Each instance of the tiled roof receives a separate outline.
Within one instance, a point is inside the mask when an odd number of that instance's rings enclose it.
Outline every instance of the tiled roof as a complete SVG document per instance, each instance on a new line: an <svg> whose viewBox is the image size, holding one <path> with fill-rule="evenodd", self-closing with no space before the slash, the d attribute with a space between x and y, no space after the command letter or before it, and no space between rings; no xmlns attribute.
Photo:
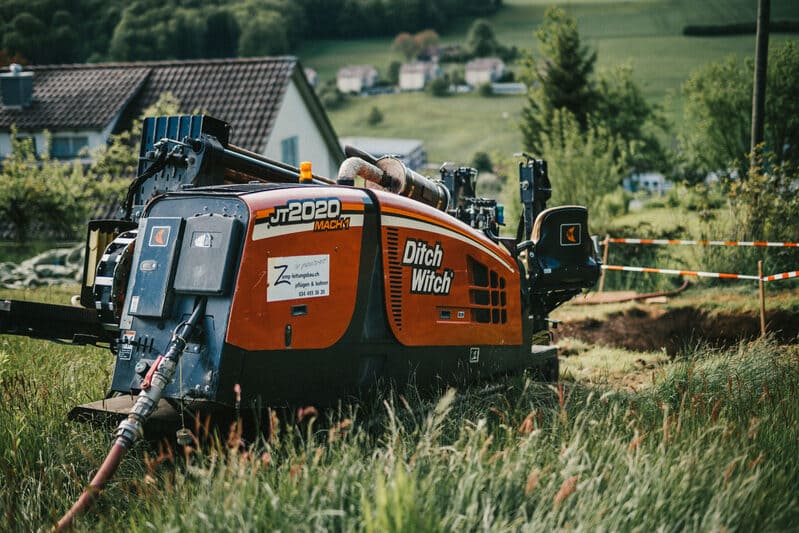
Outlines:
<svg viewBox="0 0 799 533"><path fill-rule="evenodd" d="M128 68L118 68L114 66L84 65L77 66L25 67L33 72L33 101L31 106L23 109L0 106L0 128L7 129L14 125L22 131L38 130L103 129L119 114L145 81L150 69L143 66L132 66Z"/></svg>
<svg viewBox="0 0 799 533"><path fill-rule="evenodd" d="M494 57L486 57L484 58L478 58L470 61L465 65L465 70L491 70L500 68L504 67L504 63L501 59Z"/></svg>
<svg viewBox="0 0 799 533"><path fill-rule="evenodd" d="M423 73L433 71L437 64L430 62L412 62L402 64L400 68L400 73Z"/></svg>
<svg viewBox="0 0 799 533"><path fill-rule="evenodd" d="M337 72L337 77L357 77L375 75L377 74L377 70L373 66L369 65L356 65L354 66L347 66L340 68Z"/></svg>
<svg viewBox="0 0 799 533"><path fill-rule="evenodd" d="M170 92L179 100L182 113L202 112L231 123L232 129L230 142L237 146L260 153L264 151L289 81L297 65L295 57L277 57L271 58L207 60L174 62L158 62L146 63L153 69L140 95L136 98L126 114L138 116L149 106L155 103L163 92Z"/></svg>
<svg viewBox="0 0 799 533"><path fill-rule="evenodd" d="M405 155L409 154L415 150L423 147L423 141L416 139L392 138L360 137L341 137L340 142L341 146L349 145L360 149L374 156L382 156L388 154L396 154Z"/></svg>
<svg viewBox="0 0 799 533"><path fill-rule="evenodd" d="M125 128L163 93L169 91L179 100L182 113L201 112L232 123L231 143L246 149L263 153L289 81L297 69L298 63L295 57L274 57L268 58L168 61L24 67L34 72L34 104L29 108L13 110L0 105L0 128L6 128L15 123L20 130L49 129L53 130L105 128L122 111L119 127Z"/></svg>

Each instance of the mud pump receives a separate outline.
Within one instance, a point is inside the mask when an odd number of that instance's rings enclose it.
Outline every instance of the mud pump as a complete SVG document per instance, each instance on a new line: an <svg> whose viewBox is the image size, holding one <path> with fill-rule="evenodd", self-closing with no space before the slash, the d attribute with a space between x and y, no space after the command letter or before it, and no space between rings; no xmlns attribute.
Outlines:
<svg viewBox="0 0 799 533"><path fill-rule="evenodd" d="M0 300L0 332L109 347L116 360L108 398L73 409L71 418L111 412L121 418L111 454L75 510L88 503L115 469L123 452L141 435L144 422L155 411L166 408L197 410L234 406L238 389L242 406L324 405L384 382L407 383L410 375L418 387L479 379L535 368L548 380L558 379L557 347L548 345L548 313L597 280L600 266L588 229L586 208L578 206L545 207L552 193L546 163L528 156L518 165L522 211L515 238L498 236L505 210L493 200L475 197L476 170L445 164L437 180L421 176L393 157L376 158L349 146L336 179L316 176L305 163L298 169L229 144L230 125L204 115L150 118L144 121L137 178L131 182L120 218L89 222L81 293L71 306Z"/></svg>

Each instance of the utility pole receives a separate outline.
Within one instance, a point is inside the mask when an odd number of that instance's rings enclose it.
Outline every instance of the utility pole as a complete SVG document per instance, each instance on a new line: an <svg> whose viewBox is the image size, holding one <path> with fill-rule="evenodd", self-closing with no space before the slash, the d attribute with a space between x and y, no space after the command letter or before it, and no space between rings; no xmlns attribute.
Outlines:
<svg viewBox="0 0 799 533"><path fill-rule="evenodd" d="M756 147L764 141L764 114L766 91L767 60L769 36L770 4L770 0L758 0L755 61L752 109L751 144L752 159L749 166L754 165Z"/></svg>

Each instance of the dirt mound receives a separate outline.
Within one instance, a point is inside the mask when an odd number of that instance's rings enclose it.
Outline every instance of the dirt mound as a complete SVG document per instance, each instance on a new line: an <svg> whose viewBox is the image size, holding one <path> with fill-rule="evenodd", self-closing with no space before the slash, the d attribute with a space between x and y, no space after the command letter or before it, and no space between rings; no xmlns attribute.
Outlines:
<svg viewBox="0 0 799 533"><path fill-rule="evenodd" d="M677 354L684 348L694 346L700 341L715 346L727 346L744 339L754 339L760 335L759 316L751 314L711 313L692 307L683 307L665 310L637 306L611 315L604 320L590 319L561 323L556 332L558 337L572 337L594 344L600 344L640 351L666 350L669 355ZM795 314L783 311L767 313L767 330L775 334L780 342L795 342L799 333L799 320Z"/></svg>

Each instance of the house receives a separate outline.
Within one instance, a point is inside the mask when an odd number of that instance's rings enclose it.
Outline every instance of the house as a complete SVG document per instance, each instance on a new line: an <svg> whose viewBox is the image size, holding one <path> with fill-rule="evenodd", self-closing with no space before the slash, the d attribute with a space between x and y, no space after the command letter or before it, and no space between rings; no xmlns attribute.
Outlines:
<svg viewBox="0 0 799 533"><path fill-rule="evenodd" d="M318 82L318 75L317 71L311 68L307 67L303 69L309 84L316 89Z"/></svg>
<svg viewBox="0 0 799 533"><path fill-rule="evenodd" d="M476 87L485 83L491 83L500 79L504 74L505 65L501 59L494 57L488 57L484 58L477 58L466 63L464 76L466 81L471 86Z"/></svg>
<svg viewBox="0 0 799 533"><path fill-rule="evenodd" d="M344 67L338 70L336 81L338 90L344 93L360 93L366 89L370 88L377 82L378 76L377 70L372 65L357 65Z"/></svg>
<svg viewBox="0 0 799 533"><path fill-rule="evenodd" d="M503 83L491 83L493 93L499 95L509 95L526 94L528 90L527 85L521 82L507 82Z"/></svg>
<svg viewBox="0 0 799 533"><path fill-rule="evenodd" d="M427 83L434 78L440 77L441 71L437 63L433 62L422 62L418 61L416 62L406 63L401 65L399 73L399 88L404 91L423 90Z"/></svg>
<svg viewBox="0 0 799 533"><path fill-rule="evenodd" d="M46 149L45 131L49 131L52 137L50 152L53 157L71 159L106 143L110 134L126 129L148 107L155 103L162 93L169 92L178 99L181 113L203 112L232 124L231 144L295 166L302 160L312 161L317 175L335 176L343 157L336 134L296 58L292 57L256 58L35 66L0 75L2 86L2 104L0 108L0 157L11 151L11 127L16 126L17 136L32 138L39 154Z"/></svg>
<svg viewBox="0 0 799 533"><path fill-rule="evenodd" d="M340 139L342 150L345 145L349 145L360 149L376 157L382 157L388 155L394 156L401 160L405 165L414 170L419 170L426 164L427 160L423 145L423 141L415 139L360 137L343 137Z"/></svg>
<svg viewBox="0 0 799 533"><path fill-rule="evenodd" d="M652 194L662 195L673 188L673 183L666 179L664 175L658 172L646 172L638 174L634 174L629 178L624 178L623 185L626 190L633 192L642 191L646 191Z"/></svg>

